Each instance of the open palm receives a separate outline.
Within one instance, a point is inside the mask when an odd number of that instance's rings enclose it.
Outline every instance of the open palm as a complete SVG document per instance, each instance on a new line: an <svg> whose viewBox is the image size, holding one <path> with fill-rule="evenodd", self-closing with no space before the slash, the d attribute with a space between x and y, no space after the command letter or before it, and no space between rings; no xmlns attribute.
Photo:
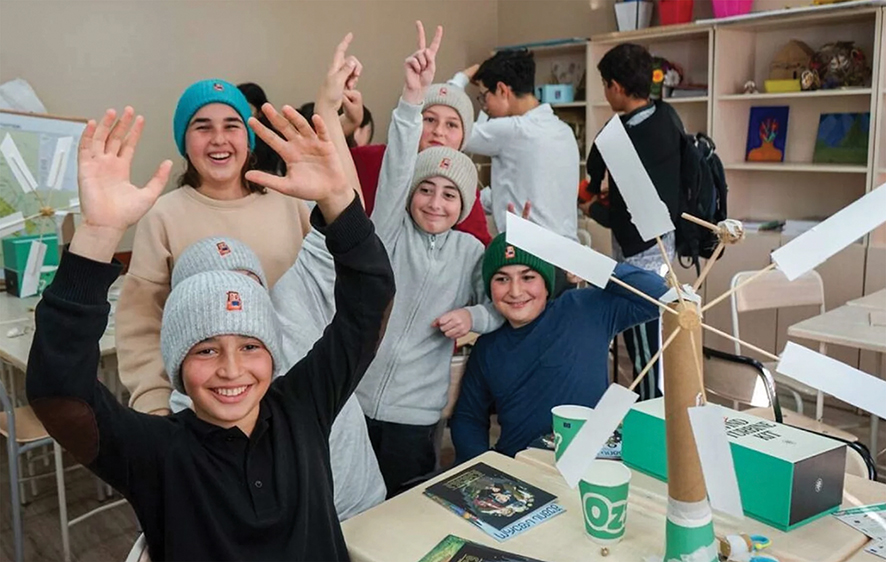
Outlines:
<svg viewBox="0 0 886 562"><path fill-rule="evenodd" d="M287 167L286 175L282 177L254 170L247 172L246 178L250 181L300 199L321 201L335 194L340 194L349 190L343 168L322 118L314 114L313 121L316 133L300 114L290 106L284 106L282 116L268 103L261 108L271 123L284 138L251 117L249 124L257 134L283 159Z"/></svg>
<svg viewBox="0 0 886 562"><path fill-rule="evenodd" d="M108 109L100 123L90 121L81 138L78 151L78 177L80 204L84 224L122 231L135 224L151 208L166 184L172 165L171 161L164 161L146 186L140 189L130 182L130 172L133 155L145 122L141 116L134 118L134 110L127 106L120 120L115 123L116 112Z"/></svg>

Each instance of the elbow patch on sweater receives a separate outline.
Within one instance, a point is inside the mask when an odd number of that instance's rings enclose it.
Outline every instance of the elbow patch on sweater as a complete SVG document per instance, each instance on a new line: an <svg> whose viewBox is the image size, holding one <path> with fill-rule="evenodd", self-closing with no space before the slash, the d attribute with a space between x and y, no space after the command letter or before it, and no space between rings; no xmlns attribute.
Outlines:
<svg viewBox="0 0 886 562"><path fill-rule="evenodd" d="M71 453L78 463L88 466L98 456L99 436L95 415L91 407L84 401L72 398L50 397L34 400L31 405L37 417L43 424L47 431L63 448Z"/></svg>

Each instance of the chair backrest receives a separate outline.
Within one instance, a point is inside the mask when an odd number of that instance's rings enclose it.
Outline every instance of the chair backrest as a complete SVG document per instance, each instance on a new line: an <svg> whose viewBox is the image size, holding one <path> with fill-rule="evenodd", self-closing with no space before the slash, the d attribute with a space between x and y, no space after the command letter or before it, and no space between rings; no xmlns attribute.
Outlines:
<svg viewBox="0 0 886 562"><path fill-rule="evenodd" d="M146 540L144 534L140 534L124 562L151 562L148 551Z"/></svg>
<svg viewBox="0 0 886 562"><path fill-rule="evenodd" d="M793 281L789 281L782 271L774 270L765 273L750 283L742 287L734 293L735 308L739 313L749 311L812 305L824 306L824 291L822 277L814 270L807 273ZM758 272L744 271L735 274L732 279L731 285L732 289Z"/></svg>
<svg viewBox="0 0 886 562"><path fill-rule="evenodd" d="M776 393L774 380L768 370L759 362L752 358L735 355L704 347L703 351L704 361L704 382L706 391L722 398L754 407L772 407L775 419L780 424L783 420L780 407Z"/></svg>
<svg viewBox="0 0 886 562"><path fill-rule="evenodd" d="M447 403L443 410L442 415L442 419L448 419L452 416L459 395L461 382L467 363L468 355L456 355L452 357L450 365L450 383Z"/></svg>
<svg viewBox="0 0 886 562"><path fill-rule="evenodd" d="M819 306L819 314L825 313L825 300L823 282L821 276L813 270L790 282L781 271L773 270L765 273L751 282L731 294L732 336L740 339L739 322L739 314L743 312L814 305ZM733 289L750 277L758 273L755 271L741 271L733 276L731 283ZM741 345L735 342L735 353L741 355Z"/></svg>

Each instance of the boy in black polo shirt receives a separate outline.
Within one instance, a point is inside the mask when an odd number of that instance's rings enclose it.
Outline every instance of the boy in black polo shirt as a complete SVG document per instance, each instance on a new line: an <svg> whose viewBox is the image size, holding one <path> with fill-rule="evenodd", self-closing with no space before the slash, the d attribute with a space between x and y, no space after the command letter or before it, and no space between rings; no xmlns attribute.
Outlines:
<svg viewBox="0 0 886 562"><path fill-rule="evenodd" d="M323 233L336 265L336 316L312 351L283 377L270 381L281 364L279 332L268 294L254 280L235 272L212 271L191 276L174 289L165 305L160 350L175 387L191 396L195 409L164 417L141 414L121 405L96 378L99 358L98 343L108 320L107 290L121 271L111 260L123 233L151 208L168 178L171 162L166 160L146 186L139 190L128 181L131 159L144 122L128 107L118 123L110 110L98 125L90 121L82 137L78 155L80 196L83 220L36 312L36 331L28 364L27 391L33 409L50 434L77 459L129 499L144 530L151 560L349 560L334 506L328 442L331 425L375 355L394 294L394 281L387 255L346 176L322 119L314 116L315 133L303 118L287 107L285 118L268 108L265 113L287 141L250 121L250 126L289 163L287 177L274 179L249 171L249 179L295 197L317 201L311 224Z"/></svg>
<svg viewBox="0 0 886 562"><path fill-rule="evenodd" d="M660 100L650 101L653 71L651 55L643 46L627 43L616 46L606 53L597 66L603 81L605 96L613 111L619 114L636 151L660 197L667 207L675 225L678 220L680 190L687 164L682 163L681 145L682 123L672 107ZM613 258L665 276L666 266L655 241L644 241L633 224L625 202L610 174L609 179L609 226L612 230ZM624 334L625 343L632 361L634 376L638 374L660 347L660 321L657 319L627 330ZM605 163L595 144L588 157L587 168L589 179L587 190L593 197L599 195L604 177L608 174ZM638 388L641 400L661 396L659 388L659 363ZM675 232L671 232L661 237L672 264L675 257ZM590 202L580 206L589 215Z"/></svg>

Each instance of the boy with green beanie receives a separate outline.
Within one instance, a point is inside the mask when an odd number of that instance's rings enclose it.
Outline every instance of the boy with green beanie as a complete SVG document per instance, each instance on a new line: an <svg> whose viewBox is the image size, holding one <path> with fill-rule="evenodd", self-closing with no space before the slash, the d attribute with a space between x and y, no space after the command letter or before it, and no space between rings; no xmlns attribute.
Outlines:
<svg viewBox="0 0 886 562"><path fill-rule="evenodd" d="M609 385L607 362L610 342L618 333L659 316L658 307L611 282L603 289L592 287L567 291L550 301L555 279L554 266L507 242L504 233L495 238L485 252L482 269L484 285L497 310L508 322L501 328L478 339L468 361L459 397L450 425L458 464L489 450L489 415L491 407L495 406L502 432L494 450L513 456L539 437L552 432L551 408L565 403L594 407ZM667 291L662 277L627 264L618 264L615 277L657 299Z"/></svg>
<svg viewBox="0 0 886 562"><path fill-rule="evenodd" d="M336 316L309 355L290 369L286 376L271 380L283 367L279 330L267 291L250 277L229 270L194 274L177 284L165 306L160 335L162 360L174 387L192 398L195 409L164 417L141 414L123 406L94 376L99 363L98 344L108 319L107 291L120 272L112 257L124 233L152 207L168 178L172 163L166 160L144 189L136 188L129 180L130 163L144 122L128 108L115 126L115 113L109 110L98 126L91 120L82 136L78 154L80 197L83 221L36 311L36 331L28 364L27 387L29 402L51 436L83 464L122 493L130 502L143 528L151 560L349 560L334 507L328 443L332 422L375 356L393 300L394 280L386 252L354 193L321 117L314 117L315 133L304 119L285 107L286 119L267 105L264 111L286 142L251 118L248 124L289 163L285 179L251 171L249 179L291 197L317 202L311 225L323 231L336 264Z"/></svg>

